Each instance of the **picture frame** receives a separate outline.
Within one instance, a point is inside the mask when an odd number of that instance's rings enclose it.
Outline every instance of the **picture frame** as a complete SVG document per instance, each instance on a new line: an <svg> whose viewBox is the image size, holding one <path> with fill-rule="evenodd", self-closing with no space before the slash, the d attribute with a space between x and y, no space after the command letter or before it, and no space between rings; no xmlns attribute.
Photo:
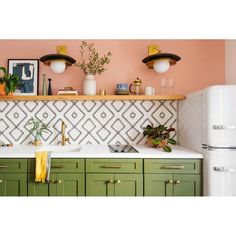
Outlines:
<svg viewBox="0 0 236 236"><path fill-rule="evenodd" d="M16 75L18 75L20 79L21 85L13 94L19 96L27 96L38 95L39 85L39 60L37 59L8 59L8 73Z"/></svg>

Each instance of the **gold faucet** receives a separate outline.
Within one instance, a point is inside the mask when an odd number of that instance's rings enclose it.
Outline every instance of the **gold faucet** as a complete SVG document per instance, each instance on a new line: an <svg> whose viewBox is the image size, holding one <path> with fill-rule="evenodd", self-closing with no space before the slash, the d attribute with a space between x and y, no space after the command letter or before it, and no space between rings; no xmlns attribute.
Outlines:
<svg viewBox="0 0 236 236"><path fill-rule="evenodd" d="M67 143L65 142L69 142L69 138L65 136L65 125L64 121L62 121L61 130L61 139L62 137L61 141L61 145L63 146Z"/></svg>

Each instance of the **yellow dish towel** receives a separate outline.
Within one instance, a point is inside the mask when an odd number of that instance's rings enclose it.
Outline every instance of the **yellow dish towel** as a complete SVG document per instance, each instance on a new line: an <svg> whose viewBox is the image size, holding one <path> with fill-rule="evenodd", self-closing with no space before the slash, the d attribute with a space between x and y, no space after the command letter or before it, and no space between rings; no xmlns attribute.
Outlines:
<svg viewBox="0 0 236 236"><path fill-rule="evenodd" d="M47 174L47 166L48 152L46 151L40 151L35 153L36 162L35 173L35 182L45 182Z"/></svg>

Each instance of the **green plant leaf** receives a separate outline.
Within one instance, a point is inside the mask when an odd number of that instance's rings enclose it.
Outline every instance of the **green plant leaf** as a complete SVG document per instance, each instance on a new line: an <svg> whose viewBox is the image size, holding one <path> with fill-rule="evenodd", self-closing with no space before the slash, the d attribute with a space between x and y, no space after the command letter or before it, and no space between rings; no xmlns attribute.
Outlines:
<svg viewBox="0 0 236 236"><path fill-rule="evenodd" d="M167 146L164 146L162 147L165 152L171 152L172 151L171 147L166 145Z"/></svg>
<svg viewBox="0 0 236 236"><path fill-rule="evenodd" d="M170 144L175 145L176 145L176 140L175 140L171 138L169 138L168 141Z"/></svg>

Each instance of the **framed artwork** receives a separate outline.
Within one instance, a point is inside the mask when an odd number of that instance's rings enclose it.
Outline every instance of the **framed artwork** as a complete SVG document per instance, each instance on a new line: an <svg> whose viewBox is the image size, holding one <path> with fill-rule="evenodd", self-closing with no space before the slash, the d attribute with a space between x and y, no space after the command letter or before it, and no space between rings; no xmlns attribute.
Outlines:
<svg viewBox="0 0 236 236"><path fill-rule="evenodd" d="M11 74L18 75L20 79L20 85L16 90L13 95L36 95L38 94L39 80L39 60L37 59L8 59L8 72Z"/></svg>

